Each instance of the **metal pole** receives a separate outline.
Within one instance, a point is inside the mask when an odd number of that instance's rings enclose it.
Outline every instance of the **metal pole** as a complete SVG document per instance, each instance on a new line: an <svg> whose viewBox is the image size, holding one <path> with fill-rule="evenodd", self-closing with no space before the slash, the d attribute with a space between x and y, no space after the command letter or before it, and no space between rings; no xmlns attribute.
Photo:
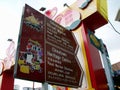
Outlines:
<svg viewBox="0 0 120 90"><path fill-rule="evenodd" d="M103 65L104 63L106 77L108 82L109 90L115 90L113 80L111 70L110 72L110 67L109 66L107 57L105 53L106 53L105 50L102 40L100 40L100 42L102 46L103 53L101 53L103 61Z"/></svg>
<svg viewBox="0 0 120 90"><path fill-rule="evenodd" d="M35 84L33 80L33 90L34 90L34 84Z"/></svg>
<svg viewBox="0 0 120 90"><path fill-rule="evenodd" d="M44 82L46 83L42 83L42 90L48 90L48 83Z"/></svg>

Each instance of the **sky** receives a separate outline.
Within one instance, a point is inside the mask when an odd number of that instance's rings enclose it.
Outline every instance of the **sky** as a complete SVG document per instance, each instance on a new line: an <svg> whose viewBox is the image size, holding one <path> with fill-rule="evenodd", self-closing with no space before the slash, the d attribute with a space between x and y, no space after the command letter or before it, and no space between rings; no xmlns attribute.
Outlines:
<svg viewBox="0 0 120 90"><path fill-rule="evenodd" d="M5 58L6 52L7 51L5 51L8 46L10 42L6 41L10 38L11 40L12 38L14 42L15 40L15 44L17 47L18 34L19 34L21 18L23 8L26 2L28 4L37 10L38 10L42 7L46 7L48 9L52 9L53 7L57 7L59 12L63 11L66 8L62 6L64 5L62 4L67 3L69 5L76 1L77 0L11 0L0 0L0 33L0 59L1 59ZM109 23L108 23L95 31L95 35L99 38L102 39L105 44L106 44L110 58L111 64L112 64L116 63L120 61L120 35L114 31L114 30ZM119 33L120 31L120 22L116 21L115 20L115 19L118 9L120 9L120 0L108 0L108 17L110 21Z"/></svg>

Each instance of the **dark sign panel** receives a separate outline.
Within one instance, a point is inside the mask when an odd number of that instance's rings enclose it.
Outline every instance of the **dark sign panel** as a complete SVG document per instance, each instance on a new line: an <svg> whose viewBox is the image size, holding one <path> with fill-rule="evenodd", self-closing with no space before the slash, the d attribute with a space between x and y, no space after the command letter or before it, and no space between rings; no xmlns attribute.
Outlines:
<svg viewBox="0 0 120 90"><path fill-rule="evenodd" d="M73 33L69 31L62 27L58 24L57 24L53 21L47 18L46 19L46 50L46 80L47 82L52 83L63 85L70 86L79 86L79 85L81 82L80 78L81 79L83 71L81 69L80 65L76 56L77 51L78 49L78 45L75 39Z"/></svg>
<svg viewBox="0 0 120 90"><path fill-rule="evenodd" d="M44 39L43 41L44 37L44 15L41 14L37 11L27 5L26 4L24 11L22 19L21 29L20 32L18 43L17 58L15 59L17 59L15 67L15 77L16 77L20 78L34 81L43 82L44 80L45 75L44 64Z"/></svg>
<svg viewBox="0 0 120 90"><path fill-rule="evenodd" d="M47 82L53 84L61 85L66 86L77 87L81 85L81 83L83 72L79 63L77 56L78 45L72 32L69 31L64 28L58 24L41 14L27 5L26 4L24 15L23 17L21 30L18 45L18 49L16 61L15 72L15 76L18 78L35 81L42 82Z"/></svg>

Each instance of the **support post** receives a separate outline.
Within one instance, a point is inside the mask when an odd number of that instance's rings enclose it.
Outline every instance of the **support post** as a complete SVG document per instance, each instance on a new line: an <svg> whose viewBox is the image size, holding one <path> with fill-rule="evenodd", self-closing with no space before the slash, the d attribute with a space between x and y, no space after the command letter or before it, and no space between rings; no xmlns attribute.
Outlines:
<svg viewBox="0 0 120 90"><path fill-rule="evenodd" d="M104 63L106 77L108 82L109 90L115 90L113 81L112 74L110 68L111 70L109 63L107 62L109 62L107 58L105 48L101 39L100 42L102 46L103 53L101 53L103 61L103 65Z"/></svg>
<svg viewBox="0 0 120 90"><path fill-rule="evenodd" d="M42 83L42 90L48 90L48 83L44 82L46 83Z"/></svg>
<svg viewBox="0 0 120 90"><path fill-rule="evenodd" d="M2 81L1 85L1 89L0 90L14 90L14 82L13 71L12 71L7 70L3 72Z"/></svg>

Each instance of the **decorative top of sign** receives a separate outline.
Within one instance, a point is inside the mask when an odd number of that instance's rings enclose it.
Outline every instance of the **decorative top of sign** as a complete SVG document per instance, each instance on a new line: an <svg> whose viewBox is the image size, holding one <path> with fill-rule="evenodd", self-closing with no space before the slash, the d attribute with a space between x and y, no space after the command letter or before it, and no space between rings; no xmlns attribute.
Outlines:
<svg viewBox="0 0 120 90"><path fill-rule="evenodd" d="M54 7L54 8L46 11L45 14L47 17L51 19L56 15L57 11L57 7Z"/></svg>
<svg viewBox="0 0 120 90"><path fill-rule="evenodd" d="M69 30L73 30L74 29L79 25L81 21L81 17L79 12L74 10L67 10L63 15L63 16L60 23L61 25Z"/></svg>
<svg viewBox="0 0 120 90"><path fill-rule="evenodd" d="M1 75L3 71L11 69L12 66L14 65L15 61L14 62L15 58L15 54L16 50L15 49L15 45L14 41L11 41L11 42L7 49L6 50L6 57L2 60L0 62L0 73Z"/></svg>
<svg viewBox="0 0 120 90"><path fill-rule="evenodd" d="M91 0L77 0L77 4L80 9L82 9L86 8L89 3Z"/></svg>

